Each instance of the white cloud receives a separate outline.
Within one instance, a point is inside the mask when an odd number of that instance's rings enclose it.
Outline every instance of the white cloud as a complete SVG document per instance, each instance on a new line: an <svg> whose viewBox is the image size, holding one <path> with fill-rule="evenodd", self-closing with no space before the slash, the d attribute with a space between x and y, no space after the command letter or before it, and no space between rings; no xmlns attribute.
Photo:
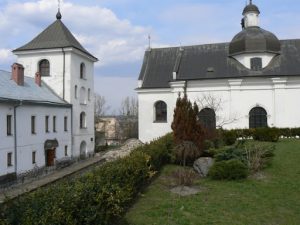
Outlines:
<svg viewBox="0 0 300 225"><path fill-rule="evenodd" d="M147 44L147 35L151 32L151 28L133 25L129 20L118 18L116 14L111 10L97 5L91 6L87 6L76 4L66 0L62 5L62 20L65 24L79 40L83 46L101 61L95 66L108 65L113 65L114 63L135 62L141 60ZM33 38L55 20L55 16L57 9L57 1L51 0L39 0L37 1L27 1L20 3L13 2L8 4L0 13L0 32L5 32L5 36L0 37L0 43L8 43L11 38L15 39L15 46L9 46L12 48L17 48L16 44L20 42L20 46ZM0 44L0 47L7 47Z"/></svg>
<svg viewBox="0 0 300 225"><path fill-rule="evenodd" d="M16 60L16 58L12 53L10 49L0 49L0 63L2 64L11 63Z"/></svg>

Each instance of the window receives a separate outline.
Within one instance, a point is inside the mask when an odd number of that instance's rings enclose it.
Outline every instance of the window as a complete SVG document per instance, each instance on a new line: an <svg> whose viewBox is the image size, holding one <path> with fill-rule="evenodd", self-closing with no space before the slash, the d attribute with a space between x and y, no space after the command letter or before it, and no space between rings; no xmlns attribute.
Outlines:
<svg viewBox="0 0 300 225"><path fill-rule="evenodd" d="M44 59L40 61L39 64L39 71L42 77L43 76L50 76L50 64L48 60Z"/></svg>
<svg viewBox="0 0 300 225"><path fill-rule="evenodd" d="M80 115L80 128L82 129L86 128L86 116L85 112L82 112Z"/></svg>
<svg viewBox="0 0 300 225"><path fill-rule="evenodd" d="M260 71L262 68L262 58L255 57L257 58L251 58L250 60L251 66L251 70Z"/></svg>
<svg viewBox="0 0 300 225"><path fill-rule="evenodd" d="M159 101L155 103L155 122L167 122L167 105L166 103L162 101Z"/></svg>
<svg viewBox="0 0 300 225"><path fill-rule="evenodd" d="M32 164L35 164L36 162L36 151L33 151L32 154Z"/></svg>
<svg viewBox="0 0 300 225"><path fill-rule="evenodd" d="M53 116L53 132L56 132L56 116Z"/></svg>
<svg viewBox="0 0 300 225"><path fill-rule="evenodd" d="M209 108L204 108L199 112L198 117L201 124L202 125L206 128L209 129L215 129L216 127L216 115L214 110Z"/></svg>
<svg viewBox="0 0 300 225"><path fill-rule="evenodd" d="M31 116L31 132L32 134L36 134L36 120L35 122L36 117L35 116Z"/></svg>
<svg viewBox="0 0 300 225"><path fill-rule="evenodd" d="M48 133L49 131L49 116L45 116L45 132Z"/></svg>
<svg viewBox="0 0 300 225"><path fill-rule="evenodd" d="M66 115L64 118L64 131L67 132L68 130L68 118Z"/></svg>
<svg viewBox="0 0 300 225"><path fill-rule="evenodd" d="M7 153L7 166L10 167L12 166L12 152L8 152L10 153Z"/></svg>
<svg viewBox="0 0 300 225"><path fill-rule="evenodd" d="M88 101L92 100L91 99L90 96L91 98L90 94L91 96L91 91L92 90L88 89Z"/></svg>
<svg viewBox="0 0 300 225"><path fill-rule="evenodd" d="M77 85L75 85L75 91L74 96L75 94L75 99L77 99L77 88L78 90Z"/></svg>
<svg viewBox="0 0 300 225"><path fill-rule="evenodd" d="M12 134L12 115L7 115L7 136L11 136Z"/></svg>
<svg viewBox="0 0 300 225"><path fill-rule="evenodd" d="M86 77L86 68L84 63L81 63L80 66L80 77L81 79L85 79Z"/></svg>
<svg viewBox="0 0 300 225"><path fill-rule="evenodd" d="M65 156L68 156L68 146L65 146Z"/></svg>
<svg viewBox="0 0 300 225"><path fill-rule="evenodd" d="M80 92L80 104L86 104L87 103L86 98L86 89L83 87L81 87Z"/></svg>
<svg viewBox="0 0 300 225"><path fill-rule="evenodd" d="M266 127L268 126L267 121L267 113L265 109L261 107L256 107L252 109L251 110L249 114L249 128L255 128Z"/></svg>

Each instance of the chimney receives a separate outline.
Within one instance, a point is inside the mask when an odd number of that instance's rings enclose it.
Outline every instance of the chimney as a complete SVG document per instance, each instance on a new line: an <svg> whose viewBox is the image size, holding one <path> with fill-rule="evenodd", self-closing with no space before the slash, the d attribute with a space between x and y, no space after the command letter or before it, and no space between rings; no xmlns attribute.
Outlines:
<svg viewBox="0 0 300 225"><path fill-rule="evenodd" d="M15 62L12 66L12 80L13 80L18 84L16 85L23 86L24 84L24 69L23 65L16 63Z"/></svg>
<svg viewBox="0 0 300 225"><path fill-rule="evenodd" d="M35 77L35 82L37 85L41 87L41 77L40 72L36 72Z"/></svg>

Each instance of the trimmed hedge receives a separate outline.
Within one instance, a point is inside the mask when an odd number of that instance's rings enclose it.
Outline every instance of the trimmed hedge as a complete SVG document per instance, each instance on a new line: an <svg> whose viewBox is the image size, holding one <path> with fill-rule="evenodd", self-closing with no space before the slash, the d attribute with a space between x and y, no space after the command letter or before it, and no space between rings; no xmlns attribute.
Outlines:
<svg viewBox="0 0 300 225"><path fill-rule="evenodd" d="M137 195L143 186L146 185L161 166L169 162L171 158L172 142L172 135L170 134L142 147L137 148L129 156L96 168L92 171L80 177L54 184L18 198L12 201L8 201L0 206L0 224L45 225L47 224L56 225L62 224L67 225L96 224L101 225L116 224Z"/></svg>
<svg viewBox="0 0 300 225"><path fill-rule="evenodd" d="M234 137L239 138L245 139L252 138L255 140L261 141L276 142L278 141L280 137L291 138L300 137L300 128L258 128L254 129L253 128L249 129L244 129L224 130L220 130L221 135L224 141L227 145L232 145L233 141L234 141Z"/></svg>
<svg viewBox="0 0 300 225"><path fill-rule="evenodd" d="M279 140L280 134L280 130L276 128L256 128L253 134L253 139L259 141L276 142Z"/></svg>

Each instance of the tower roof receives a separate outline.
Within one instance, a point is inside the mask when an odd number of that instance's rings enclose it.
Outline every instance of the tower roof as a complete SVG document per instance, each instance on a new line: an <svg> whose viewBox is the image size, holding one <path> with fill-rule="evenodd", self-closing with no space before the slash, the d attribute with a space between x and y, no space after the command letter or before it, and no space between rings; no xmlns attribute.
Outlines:
<svg viewBox="0 0 300 225"><path fill-rule="evenodd" d="M257 6L253 4L252 5L252 0L251 0L249 4L245 7L243 11L243 15L247 13L248 12L257 12L259 15L260 12Z"/></svg>
<svg viewBox="0 0 300 225"><path fill-rule="evenodd" d="M32 50L44 49L63 48L68 47L72 47L77 49L88 55L96 60L98 59L95 57L84 48L78 41L70 31L64 24L61 20L61 15L59 11L57 15L56 15L57 19L57 20L49 26L31 41L23 46L14 50L13 52Z"/></svg>

